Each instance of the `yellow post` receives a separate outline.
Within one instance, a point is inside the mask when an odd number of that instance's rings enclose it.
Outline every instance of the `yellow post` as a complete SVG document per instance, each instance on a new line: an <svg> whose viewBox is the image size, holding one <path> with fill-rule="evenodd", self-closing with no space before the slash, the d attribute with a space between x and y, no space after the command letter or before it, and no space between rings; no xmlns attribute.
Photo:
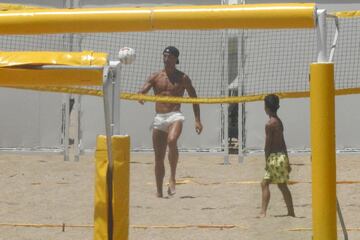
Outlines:
<svg viewBox="0 0 360 240"><path fill-rule="evenodd" d="M112 201L113 219L113 240L128 240L129 216L129 174L130 144L130 138L127 136L112 136L112 143L113 173L113 197ZM97 141L97 145L95 157L96 161L95 192L94 230L94 240L108 240L108 195L106 179L108 165L107 154L106 136L98 136Z"/></svg>
<svg viewBox="0 0 360 240"><path fill-rule="evenodd" d="M113 136L112 139L112 156L114 160L113 173L113 236L113 240L128 240L129 218L129 182L130 170L129 166L130 160L130 140L129 136Z"/></svg>
<svg viewBox="0 0 360 240"><path fill-rule="evenodd" d="M310 88L311 110L311 138L312 160L312 194L313 228L313 240L337 240L336 203L336 164L335 141L335 112L334 67L333 63L312 63L310 69L311 75Z"/></svg>

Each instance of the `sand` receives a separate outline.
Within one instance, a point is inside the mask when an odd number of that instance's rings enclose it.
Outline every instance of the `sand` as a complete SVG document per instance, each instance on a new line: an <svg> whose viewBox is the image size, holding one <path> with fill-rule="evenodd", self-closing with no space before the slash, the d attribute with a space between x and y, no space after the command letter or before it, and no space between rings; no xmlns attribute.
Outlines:
<svg viewBox="0 0 360 240"><path fill-rule="evenodd" d="M236 156L231 156L230 165L223 165L223 157L219 154L199 154L181 153L178 168L178 178L177 193L173 197L160 199L155 197L155 189L153 157L152 153L131 153L130 233L129 240L189 240L220 239L233 240L237 239L280 240L296 240L311 239L312 234L311 203L311 166L309 155L290 154L292 166L291 180L297 183L290 186L294 202L296 218L287 217L285 204L279 191L276 186L271 186L271 198L267 217L262 219L255 218L260 210L261 196L259 183L263 175L264 160L262 155L253 155L246 157L244 163L238 164ZM0 240L7 240L48 240L93 239L93 222L94 160L92 155L83 155L79 162L71 161L64 162L60 154L14 154L0 153ZM360 156L356 154L340 154L337 159L338 196L350 239L360 239ZM339 223L338 239L343 239L341 228ZM168 178L169 168L166 164L166 181ZM168 196L164 184L164 196Z"/></svg>

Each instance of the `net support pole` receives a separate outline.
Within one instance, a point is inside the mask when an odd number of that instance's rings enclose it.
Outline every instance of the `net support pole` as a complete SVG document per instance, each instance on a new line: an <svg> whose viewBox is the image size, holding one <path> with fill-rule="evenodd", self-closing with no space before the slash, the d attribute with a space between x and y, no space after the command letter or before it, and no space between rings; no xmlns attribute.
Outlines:
<svg viewBox="0 0 360 240"><path fill-rule="evenodd" d="M113 186L113 169L112 148L112 144L111 140L113 135L112 114L113 114L112 107L113 107L112 102L112 86L113 82L109 75L109 66L106 66L103 71L103 93L104 107L105 123L106 139L107 155L108 163L106 176L107 196L108 202L107 200L108 205L107 226L107 232L108 240L112 240L113 236L113 215L112 196L113 190L112 192Z"/></svg>
<svg viewBox="0 0 360 240"><path fill-rule="evenodd" d="M312 161L312 204L313 240L337 240L336 205L336 174L335 129L335 104L334 71L334 64L328 62L326 50L326 10L318 10L318 24L317 29L318 41L318 62L310 65L310 89L311 123L311 139Z"/></svg>
<svg viewBox="0 0 360 240"><path fill-rule="evenodd" d="M80 160L81 150L82 146L81 145L82 141L81 140L82 135L81 132L82 132L81 127L82 129L81 120L81 95L73 95L74 103L74 107L73 111L75 121L74 122L74 137L73 135L74 141L73 145L74 151L74 158L75 162ZM79 34L69 34L70 40L70 45L69 43L70 49L68 49L72 52L73 51L81 51L82 47L81 46L82 36ZM69 0L64 2L65 7L71 9L75 8L79 8L80 1L73 0Z"/></svg>
<svg viewBox="0 0 360 240"><path fill-rule="evenodd" d="M229 155L229 133L228 135L229 127L229 122L228 124L229 119L228 115L229 113L228 108L229 110L229 105L227 104L223 104L224 118L224 140L223 144L224 148L224 159L223 163L224 165L228 165L230 164Z"/></svg>
<svg viewBox="0 0 360 240"><path fill-rule="evenodd" d="M239 70L239 66L238 62L236 63L237 65L237 85L238 87L237 92L237 96L243 96L244 92L244 77L245 53L245 47L244 49L245 43L245 32L243 29L240 40L240 44L238 38L236 38L237 46L237 62L238 61L240 61L241 67L241 73ZM243 164L244 160L244 150L243 146L245 145L244 139L245 139L244 133L245 127L244 122L245 124L245 103L238 103L237 122L238 138L238 162ZM247 1L243 0L229 0L229 5L240 4L245 5ZM239 43L240 45L240 54L238 51L239 47Z"/></svg>
<svg viewBox="0 0 360 240"><path fill-rule="evenodd" d="M241 103L241 107L240 109L240 104L239 102L238 111L238 162L243 164L245 156L246 138L246 105L243 101L243 103ZM245 74L246 54L245 49L246 51L246 40L245 31L243 28L241 36L241 51L240 55L241 67L241 73L239 71L238 76L241 74L241 84L239 80L238 89L238 96L244 96L245 94L245 83L244 83L246 75ZM245 5L246 4L246 0L240 0L241 4Z"/></svg>
<svg viewBox="0 0 360 240"><path fill-rule="evenodd" d="M320 10L317 10L317 25L316 29L317 35L317 46L318 54L317 61L320 62L328 62L327 51L327 34L326 15L326 10L322 9L318 9Z"/></svg>
<svg viewBox="0 0 360 240"><path fill-rule="evenodd" d="M130 136L112 136L111 140L113 149L111 150L113 159L113 179L112 200L108 200L108 192L106 179L108 166L109 162L107 158L108 153L107 144L107 140L105 136L102 135L97 137L97 142L95 158L96 158L95 194L94 227L94 240L128 240L129 226L129 200L130 164ZM111 202L114 210L112 213L113 219L112 223L113 227L112 238L110 238L108 231L108 222L109 206Z"/></svg>
<svg viewBox="0 0 360 240"><path fill-rule="evenodd" d="M80 137L82 136L81 131L81 95L74 95L74 103L73 107L74 121L75 124L74 129L74 144L73 142L74 150L74 159L75 161L79 161L80 160L81 148L81 142Z"/></svg>
<svg viewBox="0 0 360 240"><path fill-rule="evenodd" d="M110 61L110 66L114 75L113 76L113 81L112 86L113 84L112 95L112 103L113 107L112 120L113 131L114 135L120 135L120 126L121 128L120 120L120 116L121 100L120 95L121 97L121 81L120 83L121 75L121 69L122 65L121 65L120 61Z"/></svg>
<svg viewBox="0 0 360 240"><path fill-rule="evenodd" d="M234 37L229 35L229 30L224 30L225 37L224 42L227 41L225 45L227 53L224 53L224 55L227 59L224 58L224 62L228 61L228 68L226 72L226 76L225 77L226 81L224 85L225 96L229 98L229 91L233 92L233 90L229 90L229 80L234 82L238 73L237 66L239 65L235 61L236 67L231 64L234 60L233 56L234 54L238 55L238 37L236 36ZM229 119L229 110L230 104L223 104L224 118L224 165L230 165L230 146L229 142L232 136L229 135L230 128ZM239 4L239 0L227 0L223 1L223 5L235 5ZM236 68L236 72L235 76L231 69L233 69ZM239 141L239 135L238 137L238 142ZM237 56L236 59L237 61Z"/></svg>
<svg viewBox="0 0 360 240"><path fill-rule="evenodd" d="M333 63L314 63L310 66L311 72L310 95L311 101L311 138L312 160L312 198L313 232L313 240L337 240L336 213L336 179L335 134L335 107L334 84L334 67Z"/></svg>
<svg viewBox="0 0 360 240"><path fill-rule="evenodd" d="M63 146L64 154L63 152L64 157L64 161L69 161L69 136L70 118L70 114L69 112L70 108L69 103L70 99L70 95L69 94L65 94L63 95L62 106L62 132Z"/></svg>
<svg viewBox="0 0 360 240"><path fill-rule="evenodd" d="M120 133L119 117L119 112L120 108L117 94L119 91L119 76L113 75L120 72L120 64L117 62L111 62L109 66L105 66L103 70L103 94L105 122L106 137L102 136L98 136L98 143L96 153L97 166L96 181L95 216L94 239L109 240L128 240L129 216L129 169L130 147L130 140L129 136L124 136L114 135ZM106 165L104 167L104 158Z"/></svg>

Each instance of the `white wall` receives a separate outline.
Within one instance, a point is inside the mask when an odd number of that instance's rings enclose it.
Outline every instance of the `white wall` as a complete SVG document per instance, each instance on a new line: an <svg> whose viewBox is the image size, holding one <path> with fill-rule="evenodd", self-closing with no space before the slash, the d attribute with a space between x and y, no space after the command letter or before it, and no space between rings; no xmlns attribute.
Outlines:
<svg viewBox="0 0 360 240"><path fill-rule="evenodd" d="M0 107L1 111L0 132L0 147L3 148L58 148L60 147L61 117L61 96L58 94L33 92L31 91L7 89L0 89Z"/></svg>

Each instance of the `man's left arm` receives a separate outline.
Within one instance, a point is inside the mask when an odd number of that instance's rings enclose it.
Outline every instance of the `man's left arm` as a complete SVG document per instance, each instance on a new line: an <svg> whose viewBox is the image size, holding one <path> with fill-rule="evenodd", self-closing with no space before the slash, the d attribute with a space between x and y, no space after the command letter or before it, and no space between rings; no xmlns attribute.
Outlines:
<svg viewBox="0 0 360 240"><path fill-rule="evenodd" d="M203 128L201 121L200 114L200 108L199 104L193 104L193 110L195 118L195 129L198 134L200 134ZM188 94L191 98L197 98L196 90L195 90L189 77L185 75L184 77L185 83L185 88Z"/></svg>

